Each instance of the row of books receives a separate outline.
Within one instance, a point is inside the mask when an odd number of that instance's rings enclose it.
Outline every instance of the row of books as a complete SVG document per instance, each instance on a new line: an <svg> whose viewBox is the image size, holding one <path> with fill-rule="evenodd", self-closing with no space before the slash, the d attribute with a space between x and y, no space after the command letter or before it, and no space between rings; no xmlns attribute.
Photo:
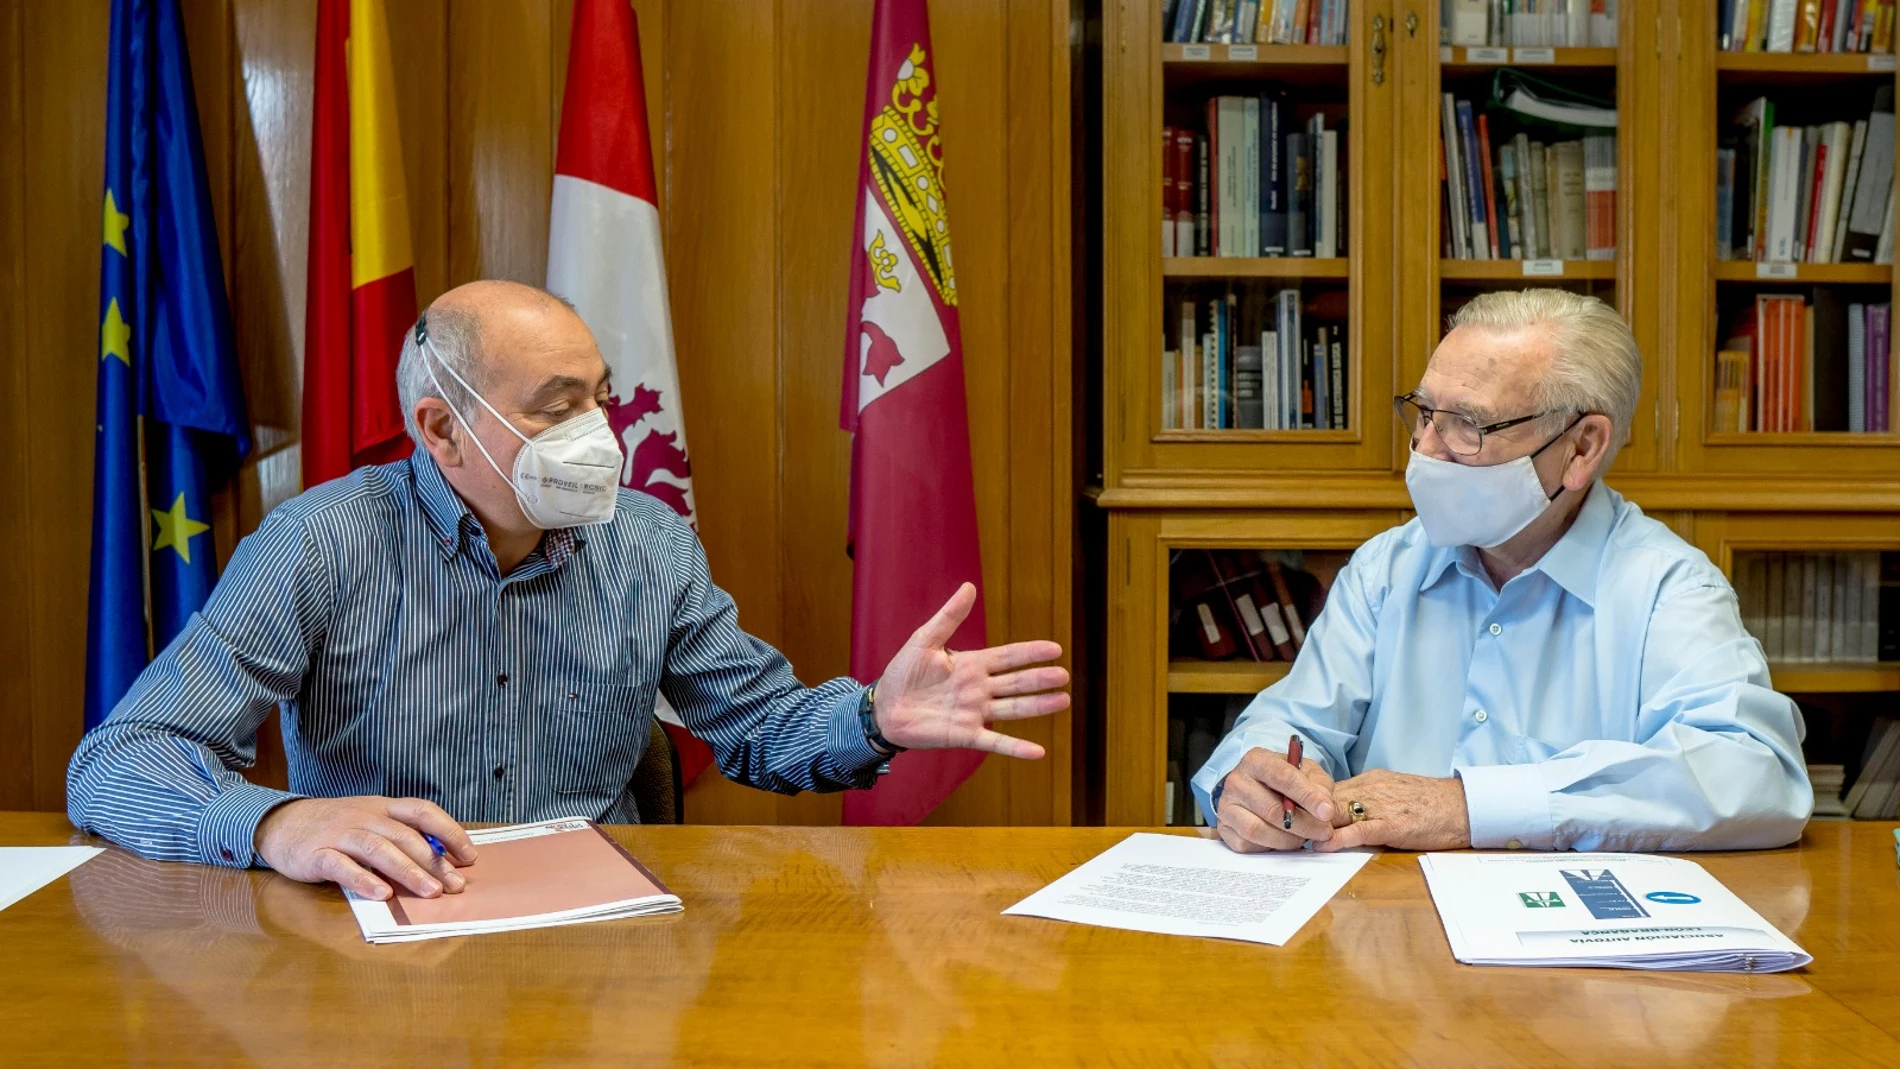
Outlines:
<svg viewBox="0 0 1900 1069"><path fill-rule="evenodd" d="M1162 351L1162 427L1170 429L1346 430L1348 357L1344 291L1319 294L1314 303L1326 318L1309 320L1300 290L1286 288L1270 295L1263 289L1250 289L1244 300L1230 288L1225 295L1202 302L1183 300L1179 307L1177 347Z"/></svg>
<svg viewBox="0 0 1900 1069"><path fill-rule="evenodd" d="M1720 50L1742 52L1828 52L1891 53L1896 0L1719 0L1717 24Z"/></svg>
<svg viewBox="0 0 1900 1069"><path fill-rule="evenodd" d="M1848 784L1846 766L1838 764L1808 765L1808 772L1814 795L1813 816L1818 818L1892 820L1900 816L1900 720L1880 716L1875 720L1869 735L1858 772Z"/></svg>
<svg viewBox="0 0 1900 1069"><path fill-rule="evenodd" d="M1739 553L1734 565L1734 583L1745 628L1762 643L1765 656L1772 662L1874 663L1881 655L1881 603L1885 595L1882 582L1882 554L1875 552L1804 553L1800 552Z"/></svg>
<svg viewBox="0 0 1900 1069"><path fill-rule="evenodd" d="M1441 35L1447 43L1465 47L1502 46L1615 47L1618 42L1618 0L1441 0Z"/></svg>
<svg viewBox="0 0 1900 1069"><path fill-rule="evenodd" d="M1329 127L1325 113L1314 112L1300 129L1293 124L1287 99L1271 92L1257 96L1219 96L1207 101L1207 134L1164 126L1162 251L1164 256L1297 257L1338 258L1346 248L1345 173L1346 169L1344 129Z"/></svg>
<svg viewBox="0 0 1900 1069"><path fill-rule="evenodd" d="M1715 431L1807 432L1812 431L1880 432L1889 430L1891 304L1843 302L1834 288L1817 287L1808 295L1761 294L1743 310L1717 358L1713 422Z"/></svg>
<svg viewBox="0 0 1900 1069"><path fill-rule="evenodd" d="M1306 626L1323 607L1327 588L1321 577L1296 566L1276 551L1186 549L1174 551L1170 564L1177 651L1202 660L1217 661L1239 658L1258 662L1294 660L1305 642Z"/></svg>
<svg viewBox="0 0 1900 1069"><path fill-rule="evenodd" d="M1515 259L1614 260L1616 251L1617 144L1614 132L1547 144L1520 131L1493 149L1490 114L1475 114L1471 102L1447 93L1443 96L1441 178L1443 255L1456 259Z"/></svg>
<svg viewBox="0 0 1900 1069"><path fill-rule="evenodd" d="M1717 152L1716 242L1718 259L1785 263L1892 262L1895 146L1894 87L1888 83L1877 90L1866 119L1807 125L1777 125L1775 103L1765 97L1756 98L1737 114L1732 135L1724 139Z"/></svg>
<svg viewBox="0 0 1900 1069"><path fill-rule="evenodd" d="M1164 0L1162 20L1165 41L1177 43L1286 44L1344 45L1347 41L1348 0Z"/></svg>

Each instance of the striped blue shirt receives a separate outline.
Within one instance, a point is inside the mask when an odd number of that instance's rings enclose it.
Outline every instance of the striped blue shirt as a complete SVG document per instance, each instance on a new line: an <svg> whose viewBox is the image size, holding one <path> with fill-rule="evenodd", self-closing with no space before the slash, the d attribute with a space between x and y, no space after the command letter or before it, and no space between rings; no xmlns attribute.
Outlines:
<svg viewBox="0 0 1900 1069"><path fill-rule="evenodd" d="M702 549L690 527L652 497L622 489L611 523L547 533L533 554L503 577L480 524L427 456L360 470L287 501L242 541L209 601L74 753L67 778L71 822L152 858L252 866L255 827L269 808L297 796L408 795L434 801L462 822L518 822L572 816L622 823L639 820L628 784L648 737L659 690L689 728L712 746L722 772L736 781L780 793L869 787L882 761L857 722L861 687L847 678L804 689L781 654L739 629L733 601L711 581ZM281 705L291 793L251 784L236 771L254 763L257 729Z"/></svg>

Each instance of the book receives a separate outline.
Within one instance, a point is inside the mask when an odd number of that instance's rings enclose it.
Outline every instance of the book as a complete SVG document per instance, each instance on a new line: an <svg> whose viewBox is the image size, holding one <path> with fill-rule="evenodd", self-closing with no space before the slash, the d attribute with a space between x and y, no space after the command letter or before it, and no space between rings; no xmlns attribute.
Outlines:
<svg viewBox="0 0 1900 1069"><path fill-rule="evenodd" d="M1838 258L1843 262L1871 262L1885 221L1885 214L1891 205L1894 162L1894 89L1889 83L1877 91L1872 112L1869 117L1866 137L1843 248Z"/></svg>
<svg viewBox="0 0 1900 1069"><path fill-rule="evenodd" d="M1867 393L1867 431L1874 433L1884 433L1890 428L1888 422L1890 351L1890 303L1870 304L1866 309Z"/></svg>
<svg viewBox="0 0 1900 1069"><path fill-rule="evenodd" d="M1465 193L1465 201L1461 206L1468 214L1466 223L1471 259L1495 258L1495 248L1490 238L1485 200L1485 185L1479 152L1473 108L1469 101L1458 100L1455 105L1460 160L1463 166L1462 187Z"/></svg>
<svg viewBox="0 0 1900 1069"><path fill-rule="evenodd" d="M547 927L680 912L682 901L608 833L591 820L567 818L469 831L470 838L479 849L476 861L457 870L467 883L463 891L425 900L400 889L386 902L344 892L366 942L378 944L408 942L454 936Z"/></svg>
<svg viewBox="0 0 1900 1069"><path fill-rule="evenodd" d="M1516 164L1516 149L1514 144L1506 143L1498 149L1498 188L1503 208L1502 212L1507 236L1505 256L1511 259L1528 259L1525 242L1524 218L1518 194L1521 185Z"/></svg>
<svg viewBox="0 0 1900 1069"><path fill-rule="evenodd" d="M1716 235L1716 259L1723 261L1740 258L1735 255L1734 208L1738 151L1731 143L1717 149Z"/></svg>
<svg viewBox="0 0 1900 1069"><path fill-rule="evenodd" d="M1316 209L1317 231L1314 244L1314 255L1318 258L1333 258L1340 255L1338 227L1340 212L1339 196L1340 192L1338 158L1339 131L1323 128L1318 134Z"/></svg>
<svg viewBox="0 0 1900 1069"><path fill-rule="evenodd" d="M1236 427L1242 429L1259 429L1264 427L1262 388L1262 348L1257 344L1235 346L1235 383Z"/></svg>
<svg viewBox="0 0 1900 1069"><path fill-rule="evenodd" d="M1443 157L1448 229L1451 235L1452 257L1458 259L1470 259L1474 256L1467 197L1464 185L1465 168L1460 149L1462 142L1458 122L1457 101L1452 93L1442 93L1441 128L1441 150Z"/></svg>
<svg viewBox="0 0 1900 1069"><path fill-rule="evenodd" d="M1585 260L1587 251L1586 238L1585 181L1582 145L1581 141L1564 141L1551 146L1550 155L1554 162L1555 179L1551 195L1552 211L1557 217L1557 224L1552 232L1560 238L1560 244L1553 254L1565 260Z"/></svg>
<svg viewBox="0 0 1900 1069"><path fill-rule="evenodd" d="M1210 156L1211 148L1206 135L1195 135L1196 178L1195 221L1195 255L1204 257L1213 255L1214 234L1213 207L1211 191L1212 176Z"/></svg>
<svg viewBox="0 0 1900 1069"><path fill-rule="evenodd" d="M1793 51L1796 7L1797 0L1769 0L1769 5L1764 50L1770 52L1789 52Z"/></svg>
<svg viewBox="0 0 1900 1069"><path fill-rule="evenodd" d="M1311 220L1313 191L1311 165L1307 135L1300 133L1288 133L1286 141L1286 158L1291 176L1288 182L1287 254L1296 257L1313 256Z"/></svg>
<svg viewBox="0 0 1900 1069"><path fill-rule="evenodd" d="M1548 160L1546 146L1540 141L1527 141L1531 199L1527 213L1530 220L1529 227L1536 235L1536 250L1532 258L1553 258L1556 254L1556 243L1550 223Z"/></svg>
<svg viewBox="0 0 1900 1069"><path fill-rule="evenodd" d="M1506 243L1501 245L1498 221L1498 203L1494 194L1495 182L1487 114L1476 116L1475 128L1476 136L1476 156L1480 166L1477 176L1483 192L1483 220L1491 259L1499 259L1505 255L1504 249L1508 243L1508 230L1505 235Z"/></svg>
<svg viewBox="0 0 1900 1069"><path fill-rule="evenodd" d="M1851 129L1849 154L1841 185L1840 200L1837 205L1834 230L1829 240L1829 256L1825 262L1840 262L1844 257L1847 227L1851 213L1851 199L1857 189L1868 129L1868 121L1856 120Z"/></svg>
<svg viewBox="0 0 1900 1069"><path fill-rule="evenodd" d="M1585 258L1591 260L1614 260L1616 253L1617 142L1614 134L1585 136L1582 140L1584 160L1584 193L1586 201Z"/></svg>
<svg viewBox="0 0 1900 1069"><path fill-rule="evenodd" d="M1285 256L1287 245L1287 224L1283 116L1283 98L1277 94L1263 94L1260 98L1261 122L1260 161L1262 201L1261 206L1262 241L1259 255L1267 257Z"/></svg>
<svg viewBox="0 0 1900 1069"><path fill-rule="evenodd" d="M1330 428L1342 430L1348 429L1345 400L1346 381L1344 331L1343 326L1335 330L1330 341L1329 368L1331 387L1329 394L1332 404Z"/></svg>

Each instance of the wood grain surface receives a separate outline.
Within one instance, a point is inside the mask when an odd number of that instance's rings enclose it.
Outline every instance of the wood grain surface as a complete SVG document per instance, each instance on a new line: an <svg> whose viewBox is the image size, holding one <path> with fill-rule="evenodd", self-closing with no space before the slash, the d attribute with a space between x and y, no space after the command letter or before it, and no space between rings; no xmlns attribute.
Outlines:
<svg viewBox="0 0 1900 1069"><path fill-rule="evenodd" d="M1694 857L1815 957L1807 969L1779 975L1645 974L1624 971L1479 968L1453 962L1413 854L1380 854L1284 948L1116 931L999 915L1002 909L1124 837L1130 828L894 829L641 827L610 830L685 901L683 915L391 946L365 945L336 889L295 884L271 873L148 862L116 847L0 914L0 1064L135 1064L996 1065L1894 1066L1900 1057L1900 878L1887 825L1824 823L1789 850ZM0 813L0 844L84 842L57 815Z"/></svg>

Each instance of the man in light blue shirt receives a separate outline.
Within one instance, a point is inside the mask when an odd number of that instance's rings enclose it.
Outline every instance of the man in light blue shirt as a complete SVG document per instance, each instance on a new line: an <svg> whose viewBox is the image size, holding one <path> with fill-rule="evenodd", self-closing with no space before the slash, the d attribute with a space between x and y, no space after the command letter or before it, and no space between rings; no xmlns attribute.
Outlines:
<svg viewBox="0 0 1900 1069"><path fill-rule="evenodd" d="M1799 838L1812 804L1800 742L1805 729L1794 702L1772 690L1761 647L1742 627L1733 589L1705 556L1598 480L1627 434L1640 392L1641 356L1625 323L1603 302L1559 289L1485 294L1462 307L1415 391L1397 400L1414 445L1406 479L1419 517L1366 543L1339 574L1290 674L1257 697L1192 781L1197 802L1226 843L1239 851L1383 845L1406 849L1504 848L1648 851L1775 847ZM1306 757L1297 768L1285 759L1292 736L1300 737Z"/></svg>

